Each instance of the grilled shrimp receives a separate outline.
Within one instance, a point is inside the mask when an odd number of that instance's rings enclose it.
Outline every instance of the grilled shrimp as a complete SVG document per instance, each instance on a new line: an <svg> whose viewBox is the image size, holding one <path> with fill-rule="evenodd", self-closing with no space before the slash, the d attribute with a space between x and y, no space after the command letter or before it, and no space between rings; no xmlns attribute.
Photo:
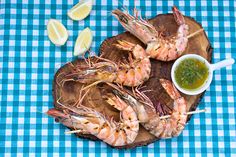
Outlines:
<svg viewBox="0 0 236 157"><path fill-rule="evenodd" d="M151 63L149 58L146 54L145 51L140 45L131 43L126 41L118 41L118 44L116 44L116 48L117 47L120 49L127 51L132 52L133 55L135 60L133 62L131 58L130 61L130 67L127 71L126 69L118 71L117 79L113 82L127 86L131 86L134 87L139 85L148 80L150 75L151 69Z"/></svg>
<svg viewBox="0 0 236 157"><path fill-rule="evenodd" d="M82 133L87 134L91 134L112 146L121 146L132 143L135 139L138 133L139 127L139 122L137 116L132 107L128 105L122 100L118 97L113 95L108 97L106 101L115 108L120 111L121 119L119 122L116 122L111 119L107 119L104 115L90 108L83 106L82 105L76 108L71 106L67 106L62 104L58 102L61 106L69 110L69 114L60 110L54 108L47 111L47 115L54 117L58 121L64 125L71 128L78 130Z"/></svg>
<svg viewBox="0 0 236 157"><path fill-rule="evenodd" d="M151 64L149 58L146 54L144 49L139 45L137 45L124 41L119 41L117 42L119 43L115 44L118 48L132 53L133 54L129 56L130 65L123 64L125 65L119 65L119 66L115 63L107 59L99 57L100 60L104 60L104 61L92 64L88 67L83 69L78 72L73 73L65 77L65 80L76 81L80 82L81 83L92 83L96 84L102 82L113 82L117 83L121 85L133 87L137 86L148 80L150 75L151 69Z"/></svg>
<svg viewBox="0 0 236 157"><path fill-rule="evenodd" d="M168 138L172 137L177 136L181 133L185 126L187 118L187 103L185 99L180 94L174 86L170 81L164 79L160 79L160 81L162 85L168 94L174 101L173 111L169 119L159 119L161 118L157 115L153 117L151 117L147 123L143 124L144 127L157 137L164 138Z"/></svg>
<svg viewBox="0 0 236 157"><path fill-rule="evenodd" d="M175 36L171 37L163 37L160 32L157 31L154 26L147 21L142 19L142 17L138 18L138 13L136 9L134 9L134 11L136 15L134 16L131 15L127 12L123 12L118 9L113 10L112 13L118 20L123 27L128 31L139 39L145 44L147 45L146 52L148 56L157 60L165 61L169 61L174 60L182 55L186 48L187 47L188 39L193 36L202 31L203 29L197 31L189 35L189 27L185 22L185 20L183 16L178 9L174 6L175 7L172 7L174 17L176 22L179 26L179 27Z"/></svg>
<svg viewBox="0 0 236 157"><path fill-rule="evenodd" d="M174 104L173 111L169 119L161 119L159 115L156 112L154 108L150 105L148 106L142 103L138 100L132 96L124 92L120 92L115 94L121 94L122 98L130 104L136 113L138 117L138 119L142 126L152 134L159 138L169 138L174 136L178 136L182 131L183 130L186 123L187 117L187 104L185 100L170 81L164 79L160 79L160 82L163 87L171 98L174 100ZM114 88L116 88L116 90L120 90L115 85L109 84Z"/></svg>

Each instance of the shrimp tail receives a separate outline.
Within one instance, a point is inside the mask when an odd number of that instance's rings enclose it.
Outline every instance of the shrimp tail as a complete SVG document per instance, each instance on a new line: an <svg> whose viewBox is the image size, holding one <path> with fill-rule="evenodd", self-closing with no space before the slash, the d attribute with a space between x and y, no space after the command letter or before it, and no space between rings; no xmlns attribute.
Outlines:
<svg viewBox="0 0 236 157"><path fill-rule="evenodd" d="M182 14L175 5L174 7L173 5L172 9L175 20L179 26L180 25L185 24L185 22L184 18Z"/></svg>
<svg viewBox="0 0 236 157"><path fill-rule="evenodd" d="M171 81L164 79L160 79L160 82L162 86L166 91L170 97L174 100L175 100L181 97L180 93L179 93L172 83Z"/></svg>

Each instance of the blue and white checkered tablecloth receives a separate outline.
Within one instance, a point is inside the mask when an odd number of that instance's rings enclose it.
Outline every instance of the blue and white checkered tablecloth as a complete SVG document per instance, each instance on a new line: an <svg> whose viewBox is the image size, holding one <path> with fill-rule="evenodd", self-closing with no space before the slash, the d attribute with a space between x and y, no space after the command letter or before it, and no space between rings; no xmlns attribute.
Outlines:
<svg viewBox="0 0 236 157"><path fill-rule="evenodd" d="M103 0L94 0L94 4L93 9L89 17L82 21L78 22L70 20L67 15L68 10L79 1L75 0L59 0L55 1L51 0L37 0L31 1L23 0L0 0L0 154L8 156L75 156L114 156L189 156L236 156L236 108L235 104L236 100L236 65L215 72L214 79L210 87L206 92L198 108L201 109L206 108L208 112L194 115L191 119L181 135L179 137L166 140L161 140L143 147L139 147L131 150L120 150L114 149L101 142L97 141L96 142L77 138L73 135L65 135L64 133L67 129L50 118L35 111L44 111L53 107L52 86L53 77L56 70L62 65L67 62L75 59L72 55L73 47L79 31L89 26L93 31L94 39L92 46L92 50L98 52L99 46L103 40L124 31L115 18L111 16L111 10L124 5L131 9L135 6L133 1ZM142 10L142 15L148 19L158 14L171 12L171 6L176 5L186 15L192 17L202 24L214 48L213 55L213 63L231 57L236 58L236 1L183 1L158 1L144 0L135 2L136 7ZM62 22L69 31L69 38L66 44L61 47L54 46L49 40L47 34L46 27L47 21L51 18L55 18Z"/></svg>

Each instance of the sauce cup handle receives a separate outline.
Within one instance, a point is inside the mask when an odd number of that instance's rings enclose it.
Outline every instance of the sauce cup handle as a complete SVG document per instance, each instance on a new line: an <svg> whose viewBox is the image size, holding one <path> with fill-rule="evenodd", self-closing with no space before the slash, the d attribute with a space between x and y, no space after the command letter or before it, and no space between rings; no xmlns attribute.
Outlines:
<svg viewBox="0 0 236 157"><path fill-rule="evenodd" d="M228 59L226 59L222 61L218 62L214 64L211 64L211 68L213 72L215 70L218 69L223 68L224 67L229 66L233 64L234 64L235 60L232 58Z"/></svg>

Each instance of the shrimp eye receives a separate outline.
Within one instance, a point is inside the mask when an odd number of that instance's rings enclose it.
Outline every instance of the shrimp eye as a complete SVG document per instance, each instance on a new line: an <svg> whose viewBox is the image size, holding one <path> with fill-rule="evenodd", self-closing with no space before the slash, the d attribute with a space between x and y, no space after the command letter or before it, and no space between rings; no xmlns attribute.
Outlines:
<svg viewBox="0 0 236 157"><path fill-rule="evenodd" d="M127 18L123 15L120 15L119 17L120 21L126 24L128 23L128 22Z"/></svg>
<svg viewBox="0 0 236 157"><path fill-rule="evenodd" d="M75 76L76 77L73 77L74 82L75 81L78 81L79 79L79 78Z"/></svg>

